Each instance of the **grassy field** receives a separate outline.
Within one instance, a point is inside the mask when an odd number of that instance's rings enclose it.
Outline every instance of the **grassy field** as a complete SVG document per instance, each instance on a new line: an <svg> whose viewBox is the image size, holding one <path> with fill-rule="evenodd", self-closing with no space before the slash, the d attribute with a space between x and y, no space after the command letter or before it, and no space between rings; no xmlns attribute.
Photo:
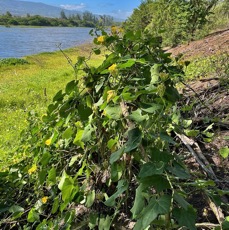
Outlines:
<svg viewBox="0 0 229 230"><path fill-rule="evenodd" d="M73 67L68 62L65 56L59 51L57 52L43 53L31 56L23 58L30 63L28 64L11 66L13 65L4 65L0 66L0 170L12 162L17 161L17 157L14 153L19 144L20 136L21 131L27 126L26 118L29 111L37 111L41 116L45 111L47 106L50 102L57 91L65 88L66 83L76 78ZM88 57L91 51L92 45L88 44L66 50L64 52L72 61L73 65L76 61L78 56L83 56ZM92 56L90 63L92 65L98 65L102 60L102 56L96 56L96 58Z"/></svg>

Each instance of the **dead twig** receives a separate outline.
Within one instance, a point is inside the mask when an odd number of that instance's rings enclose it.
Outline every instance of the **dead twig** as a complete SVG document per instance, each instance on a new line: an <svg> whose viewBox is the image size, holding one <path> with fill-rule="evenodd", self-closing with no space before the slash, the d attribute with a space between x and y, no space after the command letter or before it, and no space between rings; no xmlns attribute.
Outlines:
<svg viewBox="0 0 229 230"><path fill-rule="evenodd" d="M220 225L220 229L222 230L222 223L225 218L223 213L220 207L217 207L215 203L208 197L210 196L205 195L206 197L207 203L208 201L209 206L213 212L217 219Z"/></svg>
<svg viewBox="0 0 229 230"><path fill-rule="evenodd" d="M184 144L190 152L192 155L196 160L204 171L208 174L211 179L215 180L219 181L218 180L214 172L210 166L209 162L207 160L202 153L200 149L201 148L198 148L198 152L197 154L191 146L195 144L195 146L199 146L195 141L189 138L183 134L180 134L176 133L176 134ZM201 161L204 159L205 164ZM207 165L209 166L206 166Z"/></svg>

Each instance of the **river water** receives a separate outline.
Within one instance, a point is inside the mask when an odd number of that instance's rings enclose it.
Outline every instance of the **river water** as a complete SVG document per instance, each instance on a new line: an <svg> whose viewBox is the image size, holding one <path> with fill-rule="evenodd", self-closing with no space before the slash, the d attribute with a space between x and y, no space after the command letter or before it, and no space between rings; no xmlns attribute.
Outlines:
<svg viewBox="0 0 229 230"><path fill-rule="evenodd" d="M92 41L93 38L88 34L91 28L71 27L39 27L35 28L31 27L8 27L0 26L0 58L5 58L14 57L19 58L28 55L44 52L51 52L59 49L58 46L61 45L60 48L64 49L72 47L88 42Z"/></svg>

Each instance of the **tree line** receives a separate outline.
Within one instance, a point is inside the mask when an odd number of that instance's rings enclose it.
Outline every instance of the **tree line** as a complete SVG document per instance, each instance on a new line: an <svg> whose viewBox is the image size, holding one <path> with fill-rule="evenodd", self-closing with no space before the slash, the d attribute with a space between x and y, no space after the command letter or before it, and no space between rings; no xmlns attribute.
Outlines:
<svg viewBox="0 0 229 230"><path fill-rule="evenodd" d="M10 26L11 25L40 26L52 26L73 27L87 27L106 26L110 26L114 24L114 20L113 17L106 15L98 15L100 16L95 15L88 11L86 11L81 14L79 13L68 16L67 17L63 9L60 13L60 17L58 18L54 18L46 17L38 15L32 15L28 14L25 16L17 16L13 15L8 11L7 10L6 14L0 15L0 25Z"/></svg>
<svg viewBox="0 0 229 230"><path fill-rule="evenodd" d="M185 41L189 41L204 36L216 28L227 25L229 21L229 16L228 12L229 2L228 0L157 0L143 0L139 7L134 10L132 14L125 23L125 28L131 30L140 30L142 31L147 30L154 36L161 36L163 39L163 44L173 46Z"/></svg>

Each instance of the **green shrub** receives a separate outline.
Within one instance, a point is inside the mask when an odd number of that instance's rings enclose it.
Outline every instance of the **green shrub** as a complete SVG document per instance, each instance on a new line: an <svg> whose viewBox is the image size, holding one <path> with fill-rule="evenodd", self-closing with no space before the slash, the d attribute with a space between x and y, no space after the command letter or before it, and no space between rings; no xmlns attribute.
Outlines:
<svg viewBox="0 0 229 230"><path fill-rule="evenodd" d="M29 62L24 59L16 58L3 58L5 59L0 59L0 66L5 66L20 65L29 64Z"/></svg>
<svg viewBox="0 0 229 230"><path fill-rule="evenodd" d="M176 103L180 97L175 85L184 75L181 66L176 66L169 56L163 51L157 38L153 38L148 32L132 31L123 34L121 29L113 27L111 35L102 30L102 35L95 38L93 43L104 46L109 52L105 52L105 59L99 67L89 67L85 57L79 57L75 67L76 79L67 84L65 90L57 92L45 115L41 117L31 112L29 118L29 129L24 132L21 147L17 150L22 157L22 161L15 165L11 166L8 172L0 174L0 183L4 184L0 198L1 218L0 224L3 230L15 227L19 229L89 229L110 230L112 225L116 228L122 217L121 226L127 220L131 219L136 223L133 230L154 229L177 229L184 226L192 230L196 229L195 223L197 218L196 210L188 201L194 189L207 193L209 188L217 187L213 181L193 180L189 171L186 167L181 156L175 152L178 144L173 134L182 132L182 119ZM214 198L220 201L219 190L215 190ZM97 55L103 51L100 46L93 50ZM78 71L84 71L83 77L78 76Z"/></svg>

